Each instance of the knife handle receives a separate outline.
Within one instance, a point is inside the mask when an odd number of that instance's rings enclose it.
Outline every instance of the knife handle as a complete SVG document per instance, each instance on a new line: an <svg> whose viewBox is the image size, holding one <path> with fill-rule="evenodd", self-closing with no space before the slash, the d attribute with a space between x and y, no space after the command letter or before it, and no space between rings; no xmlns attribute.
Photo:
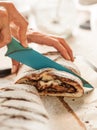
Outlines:
<svg viewBox="0 0 97 130"><path fill-rule="evenodd" d="M11 68L6 68L8 69L4 69L0 70L0 78L6 77L7 76L11 74Z"/></svg>

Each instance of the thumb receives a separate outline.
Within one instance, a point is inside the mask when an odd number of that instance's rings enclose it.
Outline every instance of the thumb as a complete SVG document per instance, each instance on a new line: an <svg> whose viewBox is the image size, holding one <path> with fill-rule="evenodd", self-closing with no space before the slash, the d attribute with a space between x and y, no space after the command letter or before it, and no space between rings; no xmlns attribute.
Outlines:
<svg viewBox="0 0 97 130"><path fill-rule="evenodd" d="M14 74L12 73L17 73L19 69L20 63L12 59L12 68L11 73Z"/></svg>

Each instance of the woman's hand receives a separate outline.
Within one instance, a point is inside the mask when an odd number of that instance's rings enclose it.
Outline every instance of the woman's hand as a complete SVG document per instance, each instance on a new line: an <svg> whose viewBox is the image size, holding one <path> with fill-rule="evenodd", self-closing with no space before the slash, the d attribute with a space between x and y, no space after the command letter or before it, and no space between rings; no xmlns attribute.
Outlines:
<svg viewBox="0 0 97 130"><path fill-rule="evenodd" d="M64 39L59 37L53 36L52 36L38 32L36 32L31 29L30 28L27 32L27 39L28 43L34 42L38 44L52 46L58 50L63 57L67 60L74 61L73 53L72 50ZM13 36L17 38L19 41L19 38L16 31L17 30L15 26L11 27L11 29Z"/></svg>
<svg viewBox="0 0 97 130"><path fill-rule="evenodd" d="M26 35L28 23L25 19L17 10L13 4L14 3L6 2L1 2L0 0L0 48L6 45L11 41L12 35L11 30L11 26L15 26L16 28L16 30L18 38L23 46L25 47L29 46L27 44L27 37ZM19 63L14 60L12 60L12 73L13 73L17 71L19 67Z"/></svg>
<svg viewBox="0 0 97 130"><path fill-rule="evenodd" d="M16 27L17 25L18 35L19 39L21 43L24 47L27 47L27 39L26 35L28 23L25 19L18 11L15 7L13 3L9 2L0 2L0 47L2 47L9 43L11 40L11 36L10 27L13 23Z"/></svg>
<svg viewBox="0 0 97 130"><path fill-rule="evenodd" d="M63 57L67 60L74 61L73 53L72 50L64 39L59 37L47 35L42 33L36 32L32 31L34 30L29 30L27 33L27 38L28 42L33 42L44 45L52 46L58 50Z"/></svg>
<svg viewBox="0 0 97 130"><path fill-rule="evenodd" d="M49 35L38 32L35 32L31 29L30 28L27 32L27 39L28 43L34 42L38 44L52 46L58 50L63 57L67 60L74 61L73 53L72 50L63 38L53 36L49 36ZM13 36L19 40L19 38L17 34L18 34L17 31L16 26L11 26L11 32ZM14 60L13 63L15 63L14 65L16 65L16 60L15 62ZM16 68L20 65L17 64L17 67L13 66Z"/></svg>

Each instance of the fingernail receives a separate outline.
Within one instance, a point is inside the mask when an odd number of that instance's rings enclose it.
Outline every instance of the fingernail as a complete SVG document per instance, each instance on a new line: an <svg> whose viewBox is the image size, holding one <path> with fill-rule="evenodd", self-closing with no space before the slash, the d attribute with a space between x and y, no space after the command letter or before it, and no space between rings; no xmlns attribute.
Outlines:
<svg viewBox="0 0 97 130"><path fill-rule="evenodd" d="M72 60L71 59L68 55L68 60Z"/></svg>
<svg viewBox="0 0 97 130"><path fill-rule="evenodd" d="M14 72L15 74L17 70L17 66L15 65L14 64L11 71L12 75Z"/></svg>
<svg viewBox="0 0 97 130"><path fill-rule="evenodd" d="M73 62L76 58L72 56L72 60Z"/></svg>

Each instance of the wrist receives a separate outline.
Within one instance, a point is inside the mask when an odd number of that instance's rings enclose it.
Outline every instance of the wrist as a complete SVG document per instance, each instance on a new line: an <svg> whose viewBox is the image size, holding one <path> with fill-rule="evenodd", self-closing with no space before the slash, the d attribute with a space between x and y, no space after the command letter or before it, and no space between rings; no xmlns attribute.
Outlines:
<svg viewBox="0 0 97 130"><path fill-rule="evenodd" d="M31 29L29 31L28 29L27 35L27 39L29 43L32 42L34 42L39 43L41 40L43 36L43 34L41 34L41 33Z"/></svg>

